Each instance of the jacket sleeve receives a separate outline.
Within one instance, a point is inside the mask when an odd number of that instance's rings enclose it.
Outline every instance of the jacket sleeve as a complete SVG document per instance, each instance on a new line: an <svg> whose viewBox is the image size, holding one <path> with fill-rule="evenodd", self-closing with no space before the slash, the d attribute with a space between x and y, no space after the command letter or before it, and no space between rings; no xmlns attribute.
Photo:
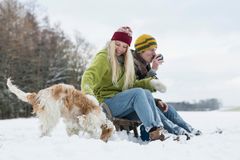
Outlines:
<svg viewBox="0 0 240 160"><path fill-rule="evenodd" d="M104 75L107 71L108 67L106 66L108 65L107 56L104 54L97 54L89 68L85 71L82 77L81 86L81 91L85 94L95 95L94 94L94 87L96 84L101 83L101 81Z"/></svg>
<svg viewBox="0 0 240 160"><path fill-rule="evenodd" d="M155 70L151 69L150 69L147 74L147 77L152 77L156 78L156 74L157 75Z"/></svg>
<svg viewBox="0 0 240 160"><path fill-rule="evenodd" d="M137 87L141 88L148 89L152 92L155 92L156 91L155 88L154 89L152 85L151 87L150 80L155 79L152 77L148 77L150 78L146 78L141 80L136 80L133 87L136 88Z"/></svg>

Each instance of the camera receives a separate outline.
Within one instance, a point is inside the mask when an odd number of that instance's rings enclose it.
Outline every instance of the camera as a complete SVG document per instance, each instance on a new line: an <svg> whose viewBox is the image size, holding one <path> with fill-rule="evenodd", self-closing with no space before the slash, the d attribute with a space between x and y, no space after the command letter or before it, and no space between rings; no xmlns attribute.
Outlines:
<svg viewBox="0 0 240 160"><path fill-rule="evenodd" d="M156 58L160 58L160 60L163 60L163 55L161 54L157 54Z"/></svg>

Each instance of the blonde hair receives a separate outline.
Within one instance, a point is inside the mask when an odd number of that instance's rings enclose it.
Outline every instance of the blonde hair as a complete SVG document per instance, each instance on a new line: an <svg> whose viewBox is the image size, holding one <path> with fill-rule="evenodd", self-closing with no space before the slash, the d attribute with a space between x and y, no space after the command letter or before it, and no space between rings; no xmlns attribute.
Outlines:
<svg viewBox="0 0 240 160"><path fill-rule="evenodd" d="M134 83L135 78L135 74L134 65L132 54L128 46L126 53L124 55L124 81L123 90L125 90L132 87ZM121 64L118 62L117 57L115 51L115 41L109 41L106 46L108 53L108 58L110 62L112 70L112 82L115 86L119 85L117 83L121 75Z"/></svg>

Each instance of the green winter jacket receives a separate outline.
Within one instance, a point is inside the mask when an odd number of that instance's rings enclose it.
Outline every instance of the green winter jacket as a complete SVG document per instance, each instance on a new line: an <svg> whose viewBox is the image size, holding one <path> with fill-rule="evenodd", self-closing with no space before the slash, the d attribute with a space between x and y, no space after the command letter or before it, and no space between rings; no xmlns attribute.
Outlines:
<svg viewBox="0 0 240 160"><path fill-rule="evenodd" d="M113 85L112 80L112 73L111 69L110 62L108 59L107 50L105 49L103 50L102 50L98 53L97 54L89 68L85 71L82 77L81 85L81 89L84 94L90 94L96 96L96 97L101 104L106 98L110 98L123 91L122 89L124 82L124 75L123 73L124 67L122 67L122 74L119 79L117 86ZM151 86L149 82L152 78L150 78L152 77L140 80L135 80L133 88L134 88L138 87L148 89L152 92L156 90Z"/></svg>

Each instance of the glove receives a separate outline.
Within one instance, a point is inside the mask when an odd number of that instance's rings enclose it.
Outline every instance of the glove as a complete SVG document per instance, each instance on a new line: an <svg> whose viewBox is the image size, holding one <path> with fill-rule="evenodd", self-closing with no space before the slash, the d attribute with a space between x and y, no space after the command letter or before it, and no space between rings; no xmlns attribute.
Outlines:
<svg viewBox="0 0 240 160"><path fill-rule="evenodd" d="M158 106L160 110L161 109L163 112L167 112L168 110L168 105L164 102L160 100L158 101L157 102L157 108Z"/></svg>
<svg viewBox="0 0 240 160"><path fill-rule="evenodd" d="M88 94L86 94L86 97L96 105L99 106L99 103L95 96Z"/></svg>
<svg viewBox="0 0 240 160"><path fill-rule="evenodd" d="M153 79L151 80L150 81L150 85L158 91L163 93L166 92L167 89L165 85L157 79Z"/></svg>

